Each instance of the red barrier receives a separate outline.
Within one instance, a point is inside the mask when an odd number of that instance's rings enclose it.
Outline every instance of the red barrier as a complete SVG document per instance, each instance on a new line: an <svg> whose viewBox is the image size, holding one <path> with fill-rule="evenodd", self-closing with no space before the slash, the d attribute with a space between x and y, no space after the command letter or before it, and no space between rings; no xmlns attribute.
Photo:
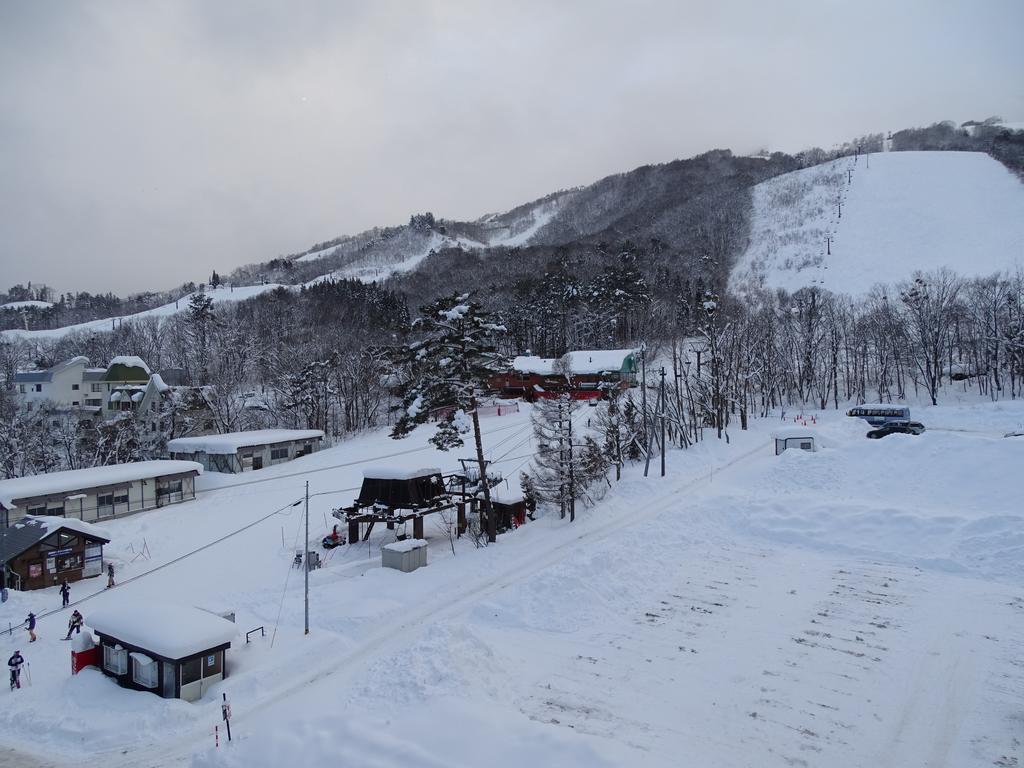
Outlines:
<svg viewBox="0 0 1024 768"><path fill-rule="evenodd" d="M72 651L71 657L72 661L72 674L75 675L82 669L87 666L100 666L100 646L95 646L85 651L77 652Z"/></svg>

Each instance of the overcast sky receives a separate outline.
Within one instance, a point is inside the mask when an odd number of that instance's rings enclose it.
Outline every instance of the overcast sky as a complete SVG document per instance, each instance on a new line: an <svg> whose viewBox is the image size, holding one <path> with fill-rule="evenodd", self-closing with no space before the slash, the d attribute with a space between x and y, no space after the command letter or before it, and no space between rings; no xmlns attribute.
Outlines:
<svg viewBox="0 0 1024 768"><path fill-rule="evenodd" d="M554 2L343 2L339 0L260 0L43 2L0 0L0 289L31 280L66 290L130 292L165 289L243 264L298 251L329 237L407 221L409 214L428 210L447 218L471 219L612 173L722 147L745 153L763 147L793 151L813 145L828 146L868 132L994 115L1024 121L1024 4L1021 0L736 2Z"/></svg>

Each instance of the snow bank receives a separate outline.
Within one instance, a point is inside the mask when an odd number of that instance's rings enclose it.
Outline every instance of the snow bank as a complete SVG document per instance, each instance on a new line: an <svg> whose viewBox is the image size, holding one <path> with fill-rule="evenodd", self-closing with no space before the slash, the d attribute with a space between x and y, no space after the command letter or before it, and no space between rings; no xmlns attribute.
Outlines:
<svg viewBox="0 0 1024 768"><path fill-rule="evenodd" d="M154 460L148 461L64 471L0 480L0 505L12 509L15 500L47 495L73 494L88 488L105 487L164 476L192 472L199 474L203 471L200 464L188 461Z"/></svg>
<svg viewBox="0 0 1024 768"><path fill-rule="evenodd" d="M195 437L179 438L169 441L166 449L172 453L187 453L230 454L236 453L240 448L276 444L287 442L323 438L325 432L318 430L266 429Z"/></svg>
<svg viewBox="0 0 1024 768"><path fill-rule="evenodd" d="M116 605L108 605L87 615L87 623L94 631L114 638L127 644L145 649L168 659L180 659L231 642L238 633L234 624L213 614L194 607L163 603L119 601Z"/></svg>

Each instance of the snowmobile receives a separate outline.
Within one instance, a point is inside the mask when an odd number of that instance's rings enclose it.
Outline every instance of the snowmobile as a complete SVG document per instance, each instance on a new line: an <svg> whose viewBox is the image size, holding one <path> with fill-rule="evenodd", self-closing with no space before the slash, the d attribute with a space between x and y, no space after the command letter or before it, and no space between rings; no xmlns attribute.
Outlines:
<svg viewBox="0 0 1024 768"><path fill-rule="evenodd" d="M324 549L331 549L346 544L346 537L338 532L338 527L336 524L332 529L331 533L324 537L321 542Z"/></svg>

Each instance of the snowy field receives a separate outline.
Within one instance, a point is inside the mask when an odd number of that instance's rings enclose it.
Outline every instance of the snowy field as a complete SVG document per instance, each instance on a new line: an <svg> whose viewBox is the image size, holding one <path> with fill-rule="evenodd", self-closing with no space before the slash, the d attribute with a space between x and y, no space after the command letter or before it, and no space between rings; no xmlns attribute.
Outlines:
<svg viewBox="0 0 1024 768"><path fill-rule="evenodd" d="M70 677L65 612L41 619L38 644L0 635L7 652L19 647L31 665L33 685L10 694L0 712L0 765L215 766L345 765L376 766L850 766L1015 766L1024 762L1024 521L1020 509L1024 439L1000 437L1024 423L1024 403L977 403L965 397L960 404L912 410L930 428L924 435L865 440L865 424L834 413L816 414L820 451L774 456L768 436L780 418L754 422L752 430L670 454L665 479L632 466L600 505L570 523L546 516L478 550L466 538L452 546L436 525L427 523L431 565L409 575L379 568L379 550L389 533L377 531L370 543L332 551L311 578L311 635L303 637L302 574L289 566L301 534L301 495L310 481L311 540L318 541L331 523L330 508L351 501L364 465L455 467L457 458L426 447L426 430L396 443L376 433L286 464L242 476L205 475L199 500L107 523L121 587L105 593L100 578L71 585L82 614L129 598L235 609L240 632L265 625L269 636L246 645L241 635L228 655L229 677L195 705L120 689L94 669ZM484 419L485 444L508 477L529 459L529 409L518 414ZM60 605L54 590L16 594L0 610L2 626ZM221 691L232 699L234 743L213 748ZM252 527L179 561L179 557L252 523ZM581 408L580 428L594 411Z"/></svg>
<svg viewBox="0 0 1024 768"><path fill-rule="evenodd" d="M869 158L845 158L775 178L755 186L750 244L734 268L731 285L735 291L752 284L792 291L813 285L854 295L866 293L877 283L894 283L910 278L915 270L929 270L944 266L969 277L1024 267L1024 185L996 160L980 152L894 152L872 154Z"/></svg>

